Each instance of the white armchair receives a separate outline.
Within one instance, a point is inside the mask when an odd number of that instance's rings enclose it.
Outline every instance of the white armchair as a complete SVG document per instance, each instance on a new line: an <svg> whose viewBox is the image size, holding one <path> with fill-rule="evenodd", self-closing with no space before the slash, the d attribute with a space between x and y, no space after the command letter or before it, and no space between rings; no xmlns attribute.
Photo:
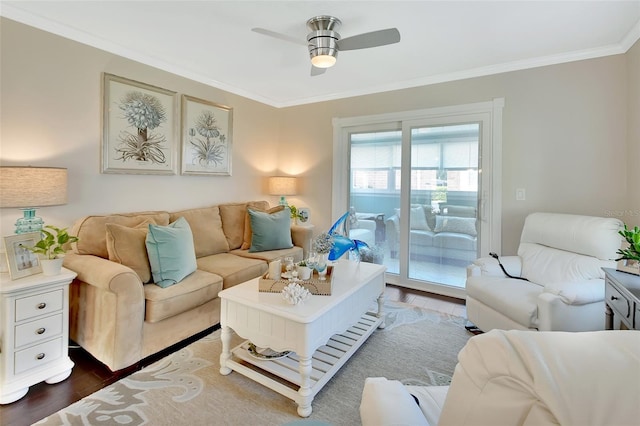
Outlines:
<svg viewBox="0 0 640 426"><path fill-rule="evenodd" d="M640 373L640 358L637 351L640 346L640 331L605 331L578 333L492 330L494 331L472 337L458 355L458 361L450 386L425 386L403 385L400 381L379 377L370 377L365 380L360 407L362 426L478 425L636 425L640 416L640 387L636 379Z"/></svg>
<svg viewBox="0 0 640 426"><path fill-rule="evenodd" d="M353 240L359 240L364 242L371 247L375 247L375 241L376 223L374 220L358 218L358 215L353 207L351 207L350 212L348 237Z"/></svg>
<svg viewBox="0 0 640 426"><path fill-rule="evenodd" d="M517 256L506 256L499 259L510 276L522 276L528 280L510 278L505 275L494 258L480 258L467 268L466 293L467 318L481 330L486 331L493 329L535 329L543 331L587 331L604 329L605 321L603 267L615 267L616 250L621 247L621 238L617 232L624 226L619 219L552 213L532 213L525 220Z"/></svg>

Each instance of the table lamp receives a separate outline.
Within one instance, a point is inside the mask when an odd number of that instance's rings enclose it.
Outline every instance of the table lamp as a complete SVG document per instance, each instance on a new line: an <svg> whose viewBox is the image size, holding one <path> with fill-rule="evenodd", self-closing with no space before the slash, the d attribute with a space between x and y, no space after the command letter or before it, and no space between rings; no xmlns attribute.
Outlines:
<svg viewBox="0 0 640 426"><path fill-rule="evenodd" d="M50 167L19 167L1 166L0 171L0 208L14 207L23 209L23 217L16 220L16 234L41 231L44 221L35 215L36 207L60 205L67 204L67 169Z"/></svg>
<svg viewBox="0 0 640 426"><path fill-rule="evenodd" d="M268 185L269 195L279 195L280 197L279 205L288 206L285 196L292 195L296 195L297 191L297 182L296 177L288 176L275 176L269 178Z"/></svg>

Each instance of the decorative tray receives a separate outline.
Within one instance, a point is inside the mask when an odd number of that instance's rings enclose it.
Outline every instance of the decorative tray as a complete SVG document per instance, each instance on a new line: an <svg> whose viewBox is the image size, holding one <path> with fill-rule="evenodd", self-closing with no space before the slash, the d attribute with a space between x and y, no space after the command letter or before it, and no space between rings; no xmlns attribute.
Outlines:
<svg viewBox="0 0 640 426"><path fill-rule="evenodd" d="M294 279L287 279L273 280L268 278L268 272L259 278L259 291L264 292L279 293L290 283L295 282L304 287L313 295L331 295L333 276L333 266L329 265L327 268L326 280L320 280L317 271L314 270L311 278L307 280Z"/></svg>

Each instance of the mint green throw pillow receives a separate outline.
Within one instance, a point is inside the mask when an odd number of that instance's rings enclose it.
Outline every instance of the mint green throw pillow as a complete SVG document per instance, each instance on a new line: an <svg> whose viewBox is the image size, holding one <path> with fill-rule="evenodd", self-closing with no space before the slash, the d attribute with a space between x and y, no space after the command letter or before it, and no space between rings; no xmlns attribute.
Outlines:
<svg viewBox="0 0 640 426"><path fill-rule="evenodd" d="M270 213L248 209L251 222L252 234L251 246L248 252L257 252L281 249L289 248L293 247L291 236L290 221L290 210L286 208L282 210L274 213Z"/></svg>
<svg viewBox="0 0 640 426"><path fill-rule="evenodd" d="M160 226L149 223L149 230L145 241L154 283L160 287L165 288L177 283L195 271L197 267L192 231L186 219L180 217L174 222L167 226Z"/></svg>

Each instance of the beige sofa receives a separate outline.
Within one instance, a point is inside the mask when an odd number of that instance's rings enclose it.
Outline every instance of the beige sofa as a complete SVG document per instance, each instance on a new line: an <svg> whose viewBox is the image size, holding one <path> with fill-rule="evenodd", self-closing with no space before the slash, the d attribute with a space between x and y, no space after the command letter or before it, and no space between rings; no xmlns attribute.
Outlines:
<svg viewBox="0 0 640 426"><path fill-rule="evenodd" d="M269 207L266 201L245 203L233 203L175 212L157 211L84 217L71 226L71 234L79 237L79 241L65 257L63 265L79 274L70 287L70 337L97 359L114 371L128 367L147 357L219 323L220 313L219 291L259 276L268 270L268 261L291 255L298 261L302 260L309 248L312 228L291 225L292 248L250 253L251 228L247 212L247 206L265 210ZM185 218L192 232L197 266L197 270L176 284L163 288L153 283L144 240L149 224L168 225L181 217Z"/></svg>

